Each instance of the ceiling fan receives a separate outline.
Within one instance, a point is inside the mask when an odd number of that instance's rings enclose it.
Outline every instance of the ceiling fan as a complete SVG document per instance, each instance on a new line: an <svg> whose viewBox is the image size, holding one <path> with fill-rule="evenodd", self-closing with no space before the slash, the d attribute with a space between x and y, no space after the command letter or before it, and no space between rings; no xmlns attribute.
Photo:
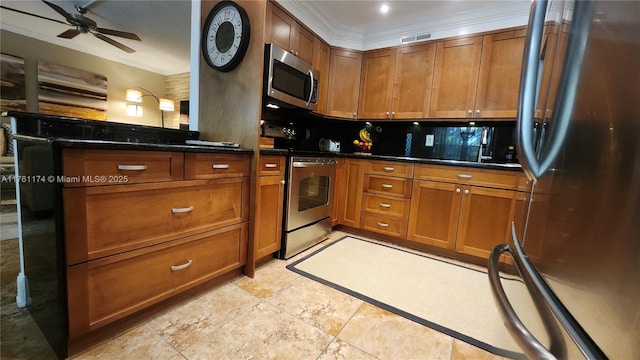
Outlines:
<svg viewBox="0 0 640 360"><path fill-rule="evenodd" d="M65 18L67 22L65 22L26 12L1 6L3 8L25 14L75 27L75 29L69 29L56 36L70 40L81 33L85 34L89 33L93 35L97 38L106 42L128 53L133 53L135 50L121 43L104 35L116 36L133 40L141 41L138 35L128 32L97 27L97 22L83 15L89 11L89 8L96 0L90 2L83 6L75 5L75 8L78 13L71 14L67 12L61 7L46 0L41 1L46 4Z"/></svg>

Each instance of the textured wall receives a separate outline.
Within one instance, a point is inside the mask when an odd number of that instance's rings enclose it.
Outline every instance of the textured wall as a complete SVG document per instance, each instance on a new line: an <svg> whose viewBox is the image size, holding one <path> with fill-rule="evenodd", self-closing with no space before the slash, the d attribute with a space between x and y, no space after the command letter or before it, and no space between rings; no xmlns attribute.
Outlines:
<svg viewBox="0 0 640 360"><path fill-rule="evenodd" d="M184 73L182 74L170 75L166 77L165 86L165 97L174 101L175 107L175 111L165 113L165 127L170 128L179 128L179 120L180 100L189 100L190 90L189 77L190 73Z"/></svg>
<svg viewBox="0 0 640 360"><path fill-rule="evenodd" d="M264 26L266 10L266 1L235 1L246 10L250 19L251 35L248 51L240 65L230 72L220 72L209 67L200 53L199 114L199 122L198 129L203 140L214 140L233 141L247 148L258 149L258 134L261 105L263 57L264 49ZM218 1L202 1L201 22L201 27L210 11Z"/></svg>

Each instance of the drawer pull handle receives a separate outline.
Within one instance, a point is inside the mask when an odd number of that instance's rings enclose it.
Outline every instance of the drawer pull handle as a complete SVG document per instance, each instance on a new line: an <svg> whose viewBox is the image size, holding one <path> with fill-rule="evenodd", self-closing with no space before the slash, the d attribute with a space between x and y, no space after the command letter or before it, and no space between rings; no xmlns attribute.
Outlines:
<svg viewBox="0 0 640 360"><path fill-rule="evenodd" d="M194 207L195 206L189 206L191 207L179 208L173 208L172 207L171 212L175 214L176 213L185 213L193 211Z"/></svg>
<svg viewBox="0 0 640 360"><path fill-rule="evenodd" d="M381 227L387 228L389 225L388 223L378 222L377 221L377 225Z"/></svg>
<svg viewBox="0 0 640 360"><path fill-rule="evenodd" d="M391 204L387 203L380 203L379 206L383 208L390 208L391 206Z"/></svg>
<svg viewBox="0 0 640 360"><path fill-rule="evenodd" d="M228 169L229 167L229 165L227 164L213 164L212 167L214 169Z"/></svg>
<svg viewBox="0 0 640 360"><path fill-rule="evenodd" d="M390 189L394 186L390 184L381 184L382 188L386 189Z"/></svg>
<svg viewBox="0 0 640 360"><path fill-rule="evenodd" d="M394 167L384 167L383 170L389 172L393 172L395 170Z"/></svg>
<svg viewBox="0 0 640 360"><path fill-rule="evenodd" d="M192 260L188 260L186 263L179 265L169 267L171 268L171 271L178 271L187 268L192 264Z"/></svg>
<svg viewBox="0 0 640 360"><path fill-rule="evenodd" d="M277 168L277 164L271 163L267 163L263 166L266 168Z"/></svg>
<svg viewBox="0 0 640 360"><path fill-rule="evenodd" d="M457 176L459 179L470 180L472 177L472 175L464 174L457 174Z"/></svg>
<svg viewBox="0 0 640 360"><path fill-rule="evenodd" d="M117 165L117 169L119 170L134 171L140 171L145 170L147 169L147 165Z"/></svg>

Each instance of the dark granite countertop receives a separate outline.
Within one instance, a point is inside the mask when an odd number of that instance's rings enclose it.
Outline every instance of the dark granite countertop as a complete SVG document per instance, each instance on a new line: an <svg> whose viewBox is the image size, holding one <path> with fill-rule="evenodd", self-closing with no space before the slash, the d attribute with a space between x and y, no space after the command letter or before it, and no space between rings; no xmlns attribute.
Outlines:
<svg viewBox="0 0 640 360"><path fill-rule="evenodd" d="M259 150L261 155L280 155L285 156L290 154L295 155L324 156L331 156L343 158L355 158L377 160L407 162L419 164L427 164L466 167L477 168L512 171L522 171L521 165L517 163L483 163L464 161L448 160L432 159L409 157L394 156L354 153L337 153L306 151L300 151L284 149L272 149L264 148Z"/></svg>
<svg viewBox="0 0 640 360"><path fill-rule="evenodd" d="M124 150L166 151L202 152L215 153L249 154L253 154L254 150L235 147L206 146L173 144L162 144L138 142L115 141L109 140L76 139L66 138L44 138L21 135L15 135L16 140L33 141L40 141L49 143L52 146L57 146L67 148L82 148L101 149Z"/></svg>

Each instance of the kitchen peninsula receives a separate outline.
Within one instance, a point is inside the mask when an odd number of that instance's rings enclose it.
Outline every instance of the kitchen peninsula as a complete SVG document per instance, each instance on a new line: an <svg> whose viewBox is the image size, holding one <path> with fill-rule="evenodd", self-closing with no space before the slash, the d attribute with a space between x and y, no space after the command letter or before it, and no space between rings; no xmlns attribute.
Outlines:
<svg viewBox="0 0 640 360"><path fill-rule="evenodd" d="M16 183L20 204L25 271L30 283L31 313L59 356L64 357L75 352L138 317L151 313L196 291L206 289L240 272L246 261L248 235L250 158L254 151L235 147L186 146L186 139L197 139L199 133L185 131L17 112L3 114L15 125L19 174Z"/></svg>

